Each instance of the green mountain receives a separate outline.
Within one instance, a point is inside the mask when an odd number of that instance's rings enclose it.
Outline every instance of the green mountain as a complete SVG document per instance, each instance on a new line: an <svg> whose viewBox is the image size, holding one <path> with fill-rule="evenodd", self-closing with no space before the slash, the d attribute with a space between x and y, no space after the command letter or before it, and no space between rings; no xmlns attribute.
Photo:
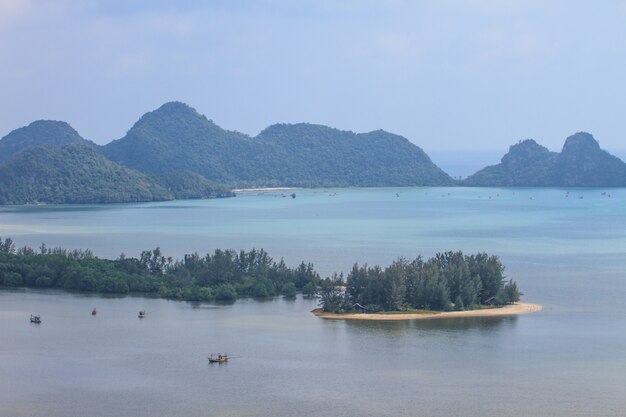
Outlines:
<svg viewBox="0 0 626 417"><path fill-rule="evenodd" d="M108 160L93 147L78 143L74 143L63 147L45 146L30 147L16 155L0 167L0 204L60 203L96 203L132 202L174 199L173 195L145 175L118 165Z"/></svg>
<svg viewBox="0 0 626 417"><path fill-rule="evenodd" d="M249 158L252 165L256 155L249 153L251 139L243 134L226 131L182 103L173 102L165 104L155 111L148 113L141 117L122 139L111 142L103 148L103 153L113 161L148 174L158 174L177 171L189 171L197 173L208 179L221 183L230 182L243 167L240 160Z"/></svg>
<svg viewBox="0 0 626 417"><path fill-rule="evenodd" d="M286 185L314 186L318 185L355 186L398 186L421 185L451 185L454 181L433 163L421 149L403 137L381 130L360 134L331 128L326 126L303 123L297 124L276 124L265 129L255 138L276 156L271 167L272 179Z"/></svg>
<svg viewBox="0 0 626 417"><path fill-rule="evenodd" d="M359 134L311 124L283 124L270 126L254 138L240 133L224 130L184 103L170 102L143 116L129 131L126 136L105 146L102 152L113 161L149 174L187 170L199 174L212 181L237 186L364 186L449 185L454 181L436 166L421 149L402 137L382 131Z"/></svg>
<svg viewBox="0 0 626 417"><path fill-rule="evenodd" d="M441 186L460 184L470 186L626 186L626 164L602 149L589 133L580 132L567 138L561 152L552 152L530 139L514 144L498 165L486 167L460 183L455 181L435 165L423 151L403 137L380 130L359 134L314 124L274 124L254 137L223 129L190 107L180 102L170 102L141 117L123 138L100 147L84 139L66 122L40 120L13 131L0 140L0 204L49 203L93 203L165 200L176 198L208 198L233 196L228 187L267 186L410 186L414 185Z"/></svg>
<svg viewBox="0 0 626 417"><path fill-rule="evenodd" d="M177 199L191 199L214 198L232 197L235 195L229 187L209 181L200 175L186 171L179 171L152 175L149 177L169 192Z"/></svg>
<svg viewBox="0 0 626 417"><path fill-rule="evenodd" d="M591 134L584 132L579 132L567 138L560 153L552 152L532 140L526 140L510 147L509 151L502 159L500 164L487 167L477 172L462 182L463 185L476 186L549 186L572 187L621 187L626 186L626 164L616 157L601 149L598 143Z"/></svg>
<svg viewBox="0 0 626 417"><path fill-rule="evenodd" d="M92 143L82 138L70 125L61 121L39 120L31 123L27 126L14 130L0 140L0 163L4 162L20 151L33 146L46 145L60 147L72 143Z"/></svg>

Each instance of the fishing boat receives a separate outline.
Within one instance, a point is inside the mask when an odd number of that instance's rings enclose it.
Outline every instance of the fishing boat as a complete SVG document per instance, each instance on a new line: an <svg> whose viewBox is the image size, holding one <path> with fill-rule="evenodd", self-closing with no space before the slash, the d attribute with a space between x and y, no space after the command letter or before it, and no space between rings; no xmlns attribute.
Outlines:
<svg viewBox="0 0 626 417"><path fill-rule="evenodd" d="M141 310L140 312L139 310L138 317L141 318L145 318L146 314L147 314L145 310Z"/></svg>
<svg viewBox="0 0 626 417"><path fill-rule="evenodd" d="M30 322L33 323L40 324L41 322L41 320L40 315L35 315L31 314L30 318Z"/></svg>
<svg viewBox="0 0 626 417"><path fill-rule="evenodd" d="M95 307L94 307L91 313L93 317L94 316L97 314L97 311Z"/></svg>
<svg viewBox="0 0 626 417"><path fill-rule="evenodd" d="M223 363L227 362L230 358L227 353L223 354L220 353L216 354L210 354L208 358L210 364L211 363Z"/></svg>

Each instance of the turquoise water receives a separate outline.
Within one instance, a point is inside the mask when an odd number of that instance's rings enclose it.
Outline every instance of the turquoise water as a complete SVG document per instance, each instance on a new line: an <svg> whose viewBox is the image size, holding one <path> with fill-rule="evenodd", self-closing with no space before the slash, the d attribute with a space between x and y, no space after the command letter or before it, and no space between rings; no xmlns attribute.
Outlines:
<svg viewBox="0 0 626 417"><path fill-rule="evenodd" d="M101 206L47 206L0 208L0 236L11 236L19 244L91 248L98 256L138 255L140 251L158 246L175 258L193 250L203 254L216 248L266 248L275 259L283 256L288 264L311 260L322 274L349 270L353 262L387 264L396 257L430 256L442 250L485 251L501 256L508 276L519 283L526 301L544 305L544 312L511 318L389 323L325 321L308 314L316 302L309 300L239 301L233 305L200 305L135 297L105 298L54 292L0 291L0 415L23 416L196 416L204 415L227 416L418 416L624 416L626 405L626 189L568 189L388 188L362 189L296 190L297 198L283 197L283 192L247 192L232 199ZM224 366L209 367L206 354L223 349L242 357ZM27 323L30 312L42 313L44 323L38 327ZM143 322L135 317L141 307L154 313ZM98 306L98 317L89 316L92 307Z"/></svg>

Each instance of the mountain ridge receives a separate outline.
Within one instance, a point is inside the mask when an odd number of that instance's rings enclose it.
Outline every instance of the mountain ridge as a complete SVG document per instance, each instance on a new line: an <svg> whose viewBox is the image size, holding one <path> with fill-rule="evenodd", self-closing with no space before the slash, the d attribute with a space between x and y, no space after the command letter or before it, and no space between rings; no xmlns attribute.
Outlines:
<svg viewBox="0 0 626 417"><path fill-rule="evenodd" d="M208 198L229 197L234 195L230 190L220 184L215 184L196 174L183 171L177 172L165 172L155 176L149 176L111 161L102 154L99 146L83 138L68 123L59 121L40 120L14 130L0 140L0 154L4 158L0 163L0 204L75 203L109 203L168 200L176 198Z"/></svg>
<svg viewBox="0 0 626 417"><path fill-rule="evenodd" d="M303 123L270 125L254 137L223 129L184 103L170 102L143 116L125 136L104 146L103 151L106 156L119 163L146 173L157 173L163 170L175 171L183 169L197 173L212 181L230 184L235 187L256 186L369 186L452 185L455 181L434 164L421 148L400 136L380 130L366 133L355 133L317 124Z"/></svg>
<svg viewBox="0 0 626 417"><path fill-rule="evenodd" d="M521 141L510 147L508 152L501 158L501 163L483 168L461 182L462 185L473 186L525 186L548 187L552 186L567 187L626 187L626 164L620 159L601 149L598 142L588 132L577 132L566 139L560 152L552 152L531 139Z"/></svg>
<svg viewBox="0 0 626 417"><path fill-rule="evenodd" d="M66 202L81 202L77 190L89 190L90 185L76 180L76 190L62 189L49 182L39 190L40 196L18 177L29 175L20 166L46 173L47 167L33 165L34 161L51 164L57 171L49 172L50 177L63 182L62 172L72 175L59 159L59 155L81 146L91 151L73 151L70 161L78 167L97 168L102 171L85 169L82 174L96 183L102 179L94 175L98 172L117 177L123 174L128 182L119 182L120 201L133 201L125 187L152 190L141 195L149 202L153 191L155 199L232 197L231 188L290 186L306 187L395 186L559 186L626 187L626 164L600 147L598 142L588 132L578 132L566 138L560 152L552 152L532 139L522 140L511 146L498 164L485 167L462 181L454 180L436 165L422 149L404 137L382 130L360 133L312 123L274 123L253 136L224 129L185 103L169 102L140 117L123 137L101 147L83 138L68 123L61 121L39 120L11 132L0 140L0 193L0 201L21 202L57 201L48 192L52 188L71 196ZM100 185L110 194L102 201L113 202L115 191L110 184ZM98 199L97 192L87 191L83 203ZM27 187L27 198L17 198L20 187ZM99 160L96 153L107 161Z"/></svg>

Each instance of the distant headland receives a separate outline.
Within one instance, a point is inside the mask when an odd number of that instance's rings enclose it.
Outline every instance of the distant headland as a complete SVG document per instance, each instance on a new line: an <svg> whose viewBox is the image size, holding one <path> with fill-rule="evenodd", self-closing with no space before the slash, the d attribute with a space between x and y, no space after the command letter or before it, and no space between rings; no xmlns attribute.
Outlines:
<svg viewBox="0 0 626 417"><path fill-rule="evenodd" d="M500 164L484 168L464 180L453 179L436 165L422 149L404 137L381 130L364 133L344 131L321 125L305 123L272 125L253 137L234 131L225 130L183 102L169 102L141 117L122 138L100 146L84 138L65 121L39 120L10 132L0 140L0 204L10 205L50 203L65 204L158 201L177 199L231 197L233 189L272 188L440 186L488 186L626 187L626 164L600 148L597 141L588 133L580 132L568 137L560 153L552 152L529 139L512 146Z"/></svg>

